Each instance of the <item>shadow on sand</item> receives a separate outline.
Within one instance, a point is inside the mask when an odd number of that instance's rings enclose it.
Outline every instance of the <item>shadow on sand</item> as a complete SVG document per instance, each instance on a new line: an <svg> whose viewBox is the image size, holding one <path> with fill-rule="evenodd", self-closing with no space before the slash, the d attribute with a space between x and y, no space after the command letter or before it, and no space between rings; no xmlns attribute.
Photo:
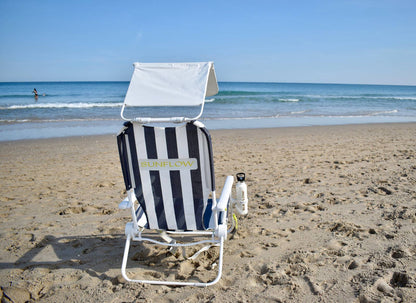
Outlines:
<svg viewBox="0 0 416 303"><path fill-rule="evenodd" d="M51 270L63 268L79 269L86 272L92 276L97 277L103 280L110 280L115 277L110 277L105 274L108 270L113 269L120 268L121 264L125 241L125 235L119 235L72 236L62 237L57 237L48 235L39 241L33 242L33 248L30 249L15 262L6 263L1 261L0 265L0 269L18 268L24 270L35 268L46 268Z"/></svg>

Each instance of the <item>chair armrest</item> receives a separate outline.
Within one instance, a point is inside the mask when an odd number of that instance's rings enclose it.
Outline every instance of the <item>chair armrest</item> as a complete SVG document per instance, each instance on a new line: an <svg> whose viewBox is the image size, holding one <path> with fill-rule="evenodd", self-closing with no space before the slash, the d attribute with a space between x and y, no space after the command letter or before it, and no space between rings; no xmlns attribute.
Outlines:
<svg viewBox="0 0 416 303"><path fill-rule="evenodd" d="M218 211L225 211L227 208L229 200L231 195L232 187L234 180L233 176L227 176L221 195L217 203L217 207L216 207Z"/></svg>
<svg viewBox="0 0 416 303"><path fill-rule="evenodd" d="M131 189L127 192L128 196L119 204L119 209L127 209L132 207L134 203L137 199L136 197L133 189Z"/></svg>
<svg viewBox="0 0 416 303"><path fill-rule="evenodd" d="M121 209L126 209L131 208L131 203L128 197L127 197L119 204L118 208Z"/></svg>

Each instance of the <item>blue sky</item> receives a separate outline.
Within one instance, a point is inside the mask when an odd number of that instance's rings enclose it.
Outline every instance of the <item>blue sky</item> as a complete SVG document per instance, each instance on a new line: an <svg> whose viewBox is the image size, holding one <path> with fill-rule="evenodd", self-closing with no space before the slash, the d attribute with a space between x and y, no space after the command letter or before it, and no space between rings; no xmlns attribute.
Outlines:
<svg viewBox="0 0 416 303"><path fill-rule="evenodd" d="M416 85L416 0L389 0L273 1L201 1L197 0L191 1L103 1L48 1L0 0L0 81L120 81L129 80L132 72L132 63L136 61L155 62L214 61L219 81L245 81L391 84Z"/></svg>

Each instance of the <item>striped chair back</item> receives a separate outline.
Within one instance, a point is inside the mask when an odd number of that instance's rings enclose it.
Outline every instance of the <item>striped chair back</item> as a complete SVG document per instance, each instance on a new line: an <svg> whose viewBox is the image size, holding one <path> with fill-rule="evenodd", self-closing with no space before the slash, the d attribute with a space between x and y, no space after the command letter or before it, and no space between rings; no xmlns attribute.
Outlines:
<svg viewBox="0 0 416 303"><path fill-rule="evenodd" d="M176 127L160 127L146 126L136 123L128 122L117 138L120 157L124 179L127 190L134 189L135 194L147 217L148 228L166 230L205 230L204 215L210 196L215 188L211 137L201 122L192 122Z"/></svg>

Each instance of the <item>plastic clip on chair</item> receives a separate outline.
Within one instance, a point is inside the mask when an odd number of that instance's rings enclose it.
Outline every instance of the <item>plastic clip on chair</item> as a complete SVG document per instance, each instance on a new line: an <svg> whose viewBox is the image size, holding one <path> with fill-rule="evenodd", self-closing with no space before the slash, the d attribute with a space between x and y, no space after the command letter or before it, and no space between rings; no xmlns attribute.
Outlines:
<svg viewBox="0 0 416 303"><path fill-rule="evenodd" d="M219 200L216 199L212 146L210 135L202 123L186 117L176 117L172 119L134 118L127 122L117 137L120 159L128 197L119 205L120 209L131 209L132 221L126 224L125 233L127 237L122 264L122 274L126 281L153 284L176 285L209 286L218 282L222 274L224 242L227 238L228 215L234 207L229 203L234 201L231 196L234 179L231 175L227 177ZM198 282L173 280L163 281L131 278L126 270L131 241L144 241L173 248L205 244L212 246L219 246L219 255L216 278L208 282ZM148 105L149 99L157 99L157 94L163 91L162 99L175 102L180 94L185 94L184 99L188 98L188 105L199 104L202 108L208 87L211 94L219 92L212 63L184 63L182 64L135 64L135 69L122 111L122 116L126 105ZM203 240L180 243L173 239L173 235L204 237ZM188 122L177 126L158 126L144 125L144 123L163 122ZM148 230L156 230L161 240L142 234ZM168 106L172 103L158 100L160 106ZM207 248L203 247L194 257ZM187 91L182 88L188 85ZM170 91L172 96L166 95ZM138 102L145 97L145 101Z"/></svg>

